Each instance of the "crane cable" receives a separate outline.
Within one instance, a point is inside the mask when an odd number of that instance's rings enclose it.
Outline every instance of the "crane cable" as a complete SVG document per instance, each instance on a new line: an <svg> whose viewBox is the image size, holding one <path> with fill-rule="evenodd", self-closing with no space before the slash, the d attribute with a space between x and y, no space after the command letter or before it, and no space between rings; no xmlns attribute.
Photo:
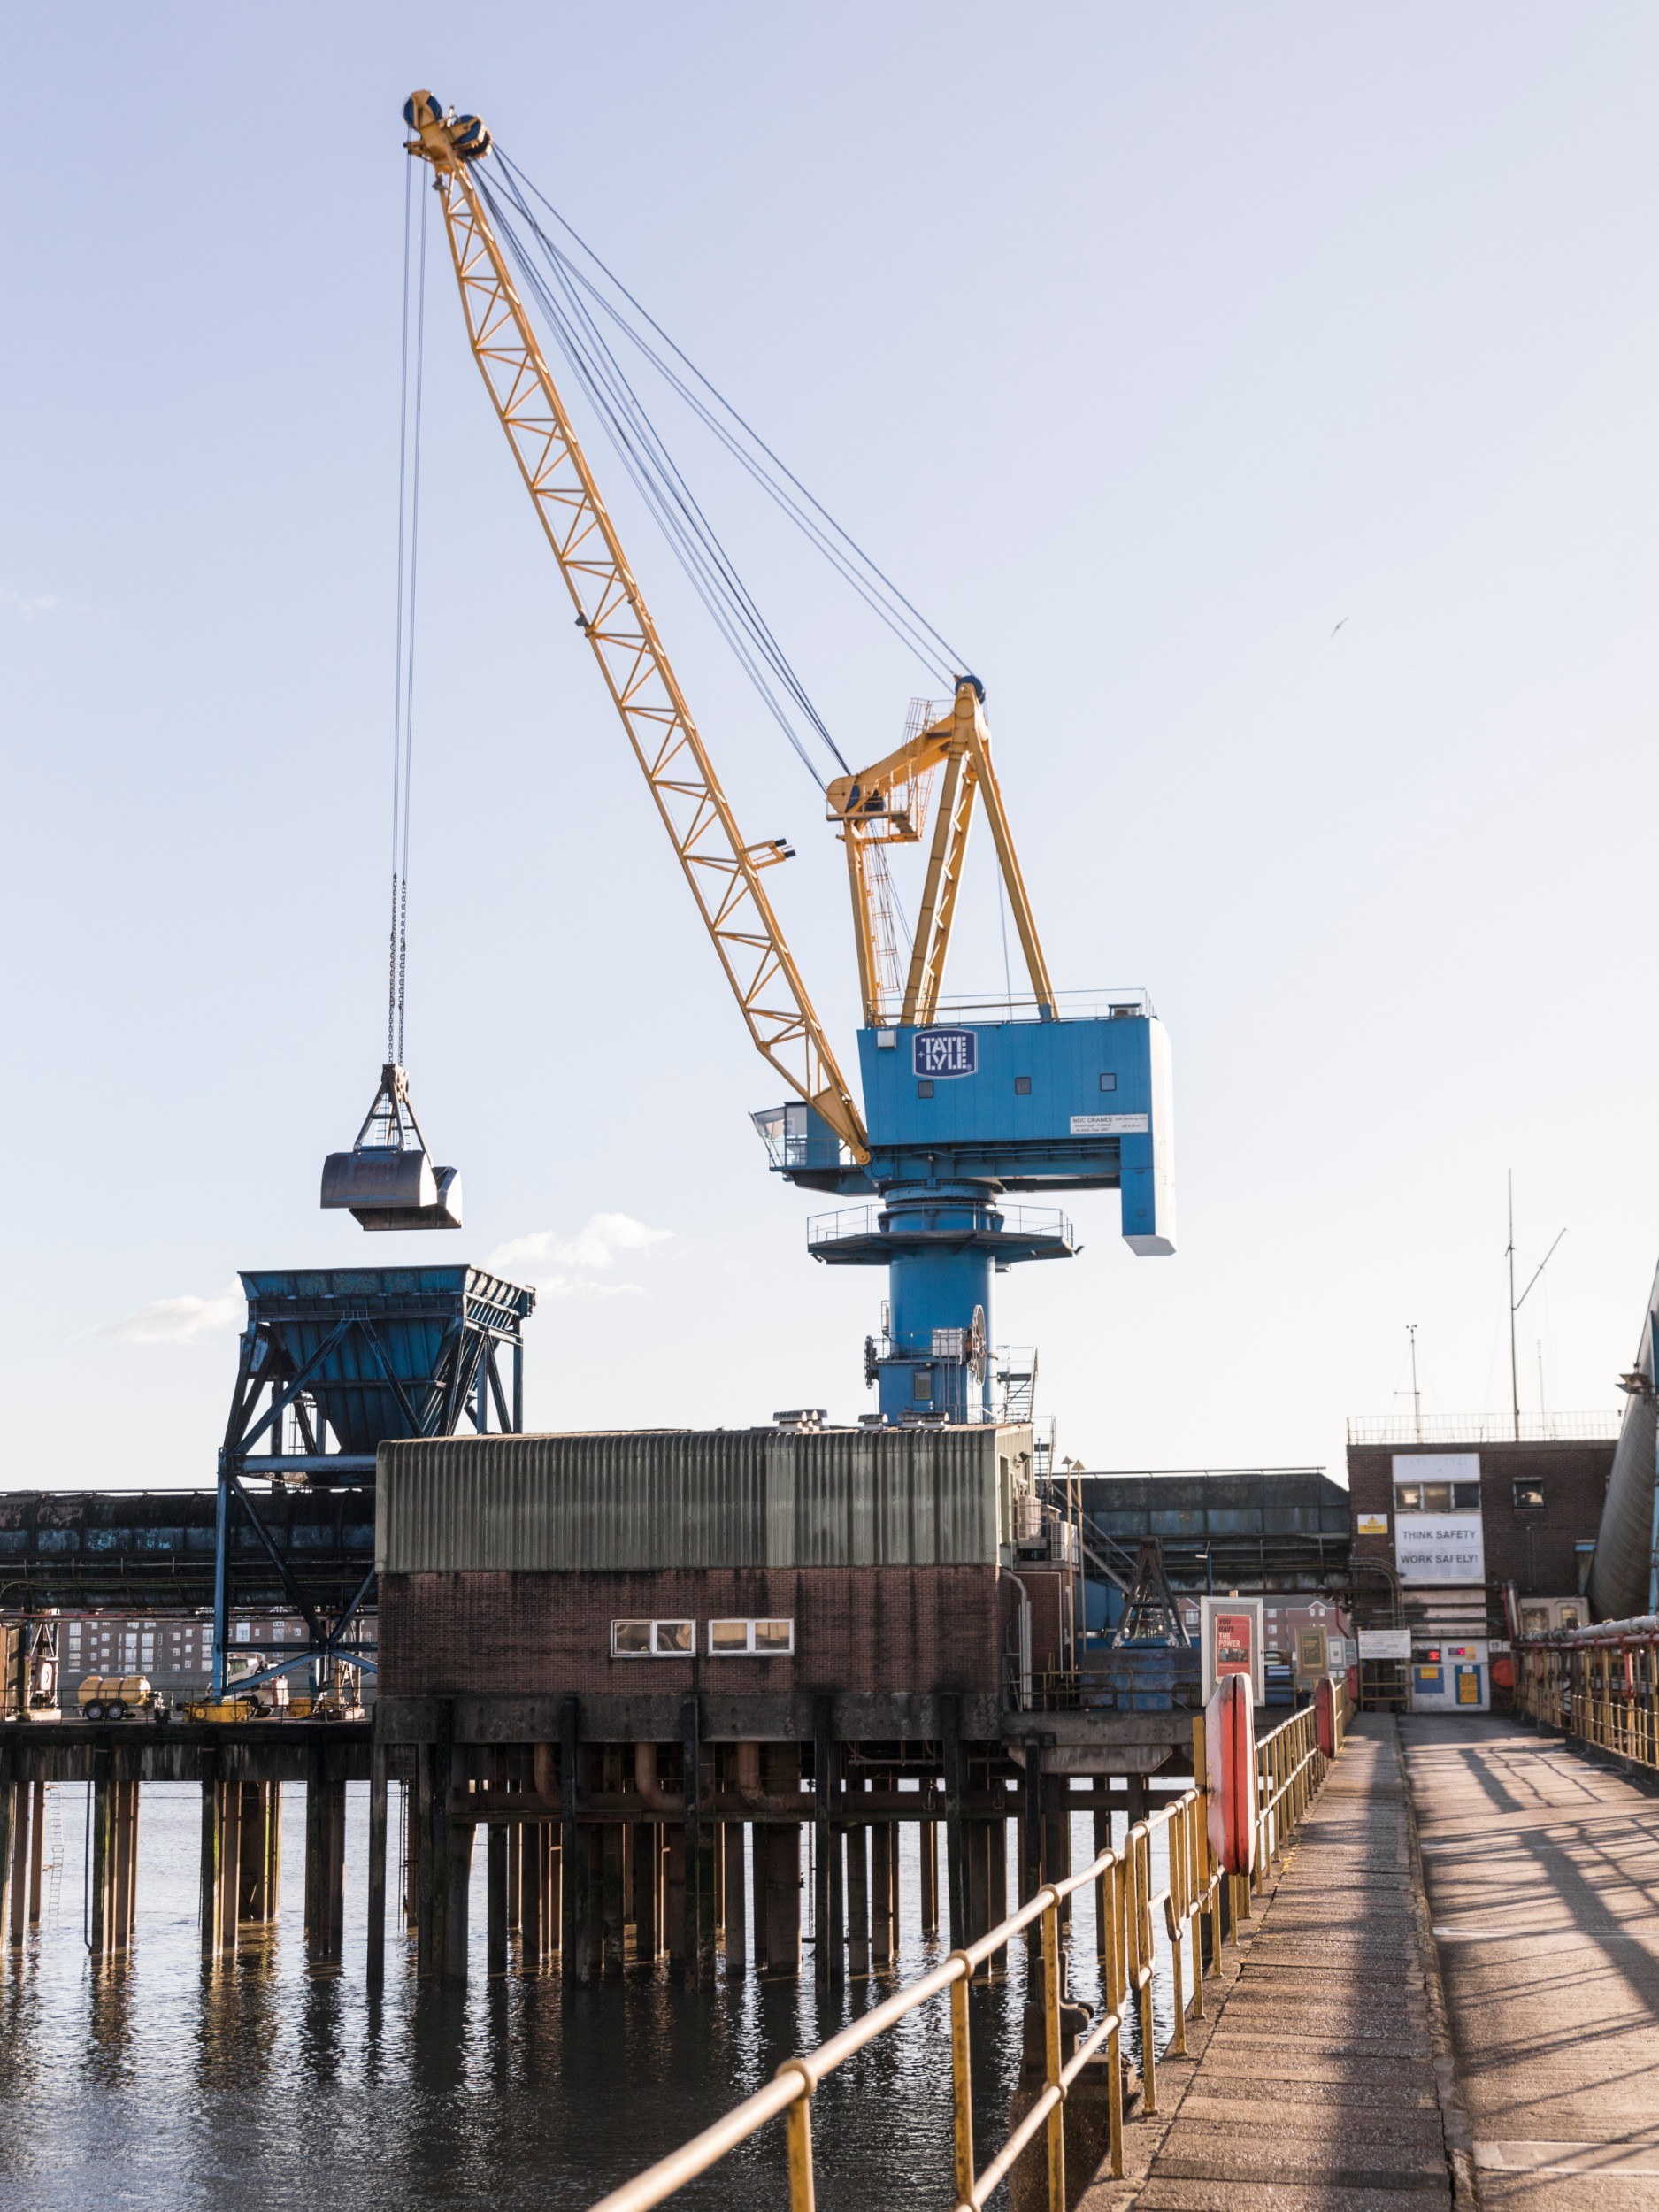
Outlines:
<svg viewBox="0 0 1659 2212"><path fill-rule="evenodd" d="M480 195L570 367L599 415L607 437L695 589L774 720L821 789L825 780L810 749L813 737L831 753L843 773L849 772L846 761L631 384L555 254L549 258L549 280L523 243L498 197L480 177Z"/></svg>
<svg viewBox="0 0 1659 2212"><path fill-rule="evenodd" d="M427 194L421 192L419 248L415 251L411 196L416 183L412 162L406 170L403 236L398 487L396 639L391 825L391 907L389 933L387 1061L396 1066L403 1063L407 951L407 905L415 676L415 640L419 570L419 541L427 218ZM411 318L411 250L415 260Z"/></svg>
<svg viewBox="0 0 1659 2212"><path fill-rule="evenodd" d="M523 210L547 252L563 262L575 282L581 287L756 480L933 674L951 684L965 661L703 373L581 235L497 145L493 150L518 188L534 196L708 396L711 409L649 344L593 281L542 232L527 210Z"/></svg>
<svg viewBox="0 0 1659 2212"><path fill-rule="evenodd" d="M784 464L552 204L496 146L495 188L476 170L477 185L502 239L625 468L696 593L772 717L821 789L819 746L849 774L849 764L741 576L605 335L602 318L635 349L930 674L953 687L962 658ZM538 201L611 288L606 291L549 234L529 203ZM534 252L513 219L516 215L540 252ZM662 342L655 347L641 324Z"/></svg>

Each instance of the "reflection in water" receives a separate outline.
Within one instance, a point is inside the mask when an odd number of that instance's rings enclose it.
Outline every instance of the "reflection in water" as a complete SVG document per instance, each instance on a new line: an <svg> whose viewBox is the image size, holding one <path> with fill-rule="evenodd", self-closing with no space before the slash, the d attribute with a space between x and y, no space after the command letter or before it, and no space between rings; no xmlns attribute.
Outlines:
<svg viewBox="0 0 1659 2212"><path fill-rule="evenodd" d="M347 1965L342 1972L309 1973L300 1937L304 1793L284 1793L284 1913L273 1929L250 1930L234 1973L204 1970L196 1917L200 1793L191 1786L145 1786L135 1947L130 1961L94 1975L81 1939L81 1786L58 1789L67 1862L55 1919L0 1971L0 2207L6 2212L82 2212L107 2206L179 2212L311 2211L334 2198L361 2212L424 2208L583 2208L761 2085L786 2056L811 2047L893 1989L892 1977L851 1986L820 2002L810 1984L760 1983L751 1973L699 1993L645 1973L585 1990L548 1978L489 1982L483 1970L482 1853L474 1903L472 1976L464 1993L419 1987L394 1937L383 1999L366 1998L362 1972L366 1789L351 1789L348 1821ZM813 2104L822 2212L947 2205L950 2199L949 2007L938 2001L860 2055L821 2088ZM1016 1956L1008 1979L974 1994L975 2107L982 2162L1001 2141L1018 2058L1025 1968ZM785 2203L781 2129L772 2128L676 2200L749 2212ZM920 1940L916 1831L902 1831L901 1980L915 1979L944 1947ZM1092 1898L1079 1893L1072 1944L1074 1994L1096 1999ZM1075 1822L1075 1864L1092 1851L1088 1819Z"/></svg>

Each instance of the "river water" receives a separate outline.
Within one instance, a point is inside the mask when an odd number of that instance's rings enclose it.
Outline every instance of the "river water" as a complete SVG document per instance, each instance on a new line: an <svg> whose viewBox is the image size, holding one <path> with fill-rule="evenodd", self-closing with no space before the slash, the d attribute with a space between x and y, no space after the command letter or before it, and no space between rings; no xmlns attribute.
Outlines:
<svg viewBox="0 0 1659 2212"><path fill-rule="evenodd" d="M135 1947L124 1964L94 1972L82 1941L86 1788L54 1785L48 1810L49 1855L57 1861L44 1924L21 1954L0 1955L0 2207L6 2212L263 2212L339 2204L357 2212L438 2207L493 2212L585 2207L765 2082L783 2058L811 2047L943 1956L942 1942L920 1939L917 1830L902 1827L902 1942L896 1971L819 2000L811 1986L734 1974L712 1992L687 1993L653 1971L582 1990L548 1977L489 1980L484 1972L481 1851L474 1894L472 1970L465 1993L419 1986L400 1931L390 1937L384 1996L371 2001L362 1976L367 1787L349 1793L346 1964L337 1972L309 1969L300 1932L304 1793L283 1793L283 1912L274 1929L250 1936L234 1972L204 1969L196 1916L201 1795L194 1786L151 1784L143 1788ZM825 2212L924 2211L951 2201L949 2000L937 2000L857 2055L814 2099L818 2203ZM982 2165L1002 2141L1019 2055L1024 1968L1016 1956L1005 1980L974 1993L975 2108ZM674 2201L756 2212L787 2203L777 2124ZM1096 2000L1092 1897L1078 1896L1071 1986L1085 2003ZM1073 1864L1092 1855L1090 1823L1077 1817Z"/></svg>

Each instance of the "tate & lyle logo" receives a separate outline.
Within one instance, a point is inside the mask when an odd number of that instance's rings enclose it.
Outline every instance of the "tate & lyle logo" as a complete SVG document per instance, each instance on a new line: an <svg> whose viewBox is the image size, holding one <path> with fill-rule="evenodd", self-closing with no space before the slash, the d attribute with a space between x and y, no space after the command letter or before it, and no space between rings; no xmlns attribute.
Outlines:
<svg viewBox="0 0 1659 2212"><path fill-rule="evenodd" d="M914 1074L926 1078L953 1078L971 1076L977 1072L977 1034L969 1029L941 1027L916 1031L912 1039Z"/></svg>

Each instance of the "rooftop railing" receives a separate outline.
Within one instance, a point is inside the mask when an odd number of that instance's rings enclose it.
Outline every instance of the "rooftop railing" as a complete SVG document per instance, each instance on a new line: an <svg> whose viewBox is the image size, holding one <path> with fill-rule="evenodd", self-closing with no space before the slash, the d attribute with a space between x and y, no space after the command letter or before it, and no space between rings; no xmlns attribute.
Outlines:
<svg viewBox="0 0 1659 2212"><path fill-rule="evenodd" d="M1348 1417L1347 1440L1351 1447L1367 1445L1546 1443L1609 1440L1617 1437L1622 1417L1617 1411L1526 1414L1496 1413L1453 1417L1397 1415Z"/></svg>

